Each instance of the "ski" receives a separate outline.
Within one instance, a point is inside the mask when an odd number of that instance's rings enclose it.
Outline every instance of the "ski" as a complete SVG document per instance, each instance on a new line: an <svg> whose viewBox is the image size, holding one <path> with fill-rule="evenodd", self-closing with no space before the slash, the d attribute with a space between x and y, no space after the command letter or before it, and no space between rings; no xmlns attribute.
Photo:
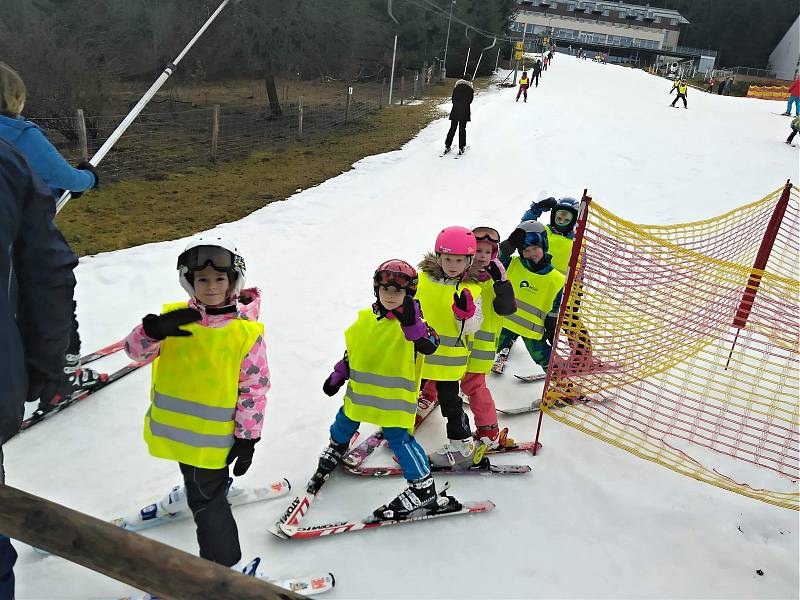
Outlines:
<svg viewBox="0 0 800 600"><path fill-rule="evenodd" d="M166 508L163 501L151 503L132 515L113 519L112 524L131 531L139 531L186 519L192 516L191 512L185 502L184 486L174 486L167 497L168 501ZM288 480L284 478L273 482L267 486L261 487L241 487L232 485L233 479L229 477L228 484L227 499L230 506L235 507L257 502L276 499L289 493L291 486ZM170 503L179 509L169 511Z"/></svg>
<svg viewBox="0 0 800 600"><path fill-rule="evenodd" d="M431 464L431 472L435 474L459 475L464 474L523 474L531 472L531 467L526 465L496 465L491 463L487 458L483 458L479 463L468 468L437 467ZM401 476L403 472L401 467L346 467L346 470L353 475L371 477Z"/></svg>
<svg viewBox="0 0 800 600"><path fill-rule="evenodd" d="M464 155L470 147L469 146L465 146L462 150L461 148L458 153L454 155L454 159L457 159Z"/></svg>
<svg viewBox="0 0 800 600"><path fill-rule="evenodd" d="M443 152L439 154L439 157L443 157L447 154L451 152L451 150L452 149L448 148L443 151Z"/></svg>
<svg viewBox="0 0 800 600"><path fill-rule="evenodd" d="M287 537L282 530L283 525L297 526L306 514L315 500L317 495L324 484L326 480L323 480L315 491L309 491L309 485L311 481L307 484L305 493L297 496L295 496L279 519L268 527L268 531L279 538L286 539ZM350 440L350 444L353 444L357 439L359 435L357 431Z"/></svg>
<svg viewBox="0 0 800 600"><path fill-rule="evenodd" d="M258 556L242 569L243 574L261 579L276 586L304 596L311 596L329 591L335 587L335 579L333 573L329 573L312 575L282 579L276 579L264 574L256 572L261 560Z"/></svg>
<svg viewBox="0 0 800 600"><path fill-rule="evenodd" d="M335 579L333 573L325 573L280 579L272 578L263 574L253 572L260 563L260 558L256 558L243 569L243 574L256 577L271 584L303 596L311 596L327 592L335 587ZM158 600L150 595L146 593L138 596L127 596L117 600Z"/></svg>
<svg viewBox="0 0 800 600"><path fill-rule="evenodd" d="M144 362L131 362L125 366L109 374L106 379L99 382L93 387L89 389L81 390L71 395L69 399L63 401L48 411L43 411L39 408L27 418L22 421L20 431L24 431L39 423L44 421L72 405L103 389L112 383L135 371L148 363Z"/></svg>
<svg viewBox="0 0 800 600"><path fill-rule="evenodd" d="M123 339L84 356L80 357L80 364L85 365L115 353L123 349L125 341Z"/></svg>
<svg viewBox="0 0 800 600"><path fill-rule="evenodd" d="M511 349L504 349L496 354L495 361L491 369L491 371L498 374L502 374L504 372L506 363Z"/></svg>
<svg viewBox="0 0 800 600"><path fill-rule="evenodd" d="M302 527L298 526L282 525L283 532L289 539L309 539L382 527L402 524L449 516L484 513L495 509L495 504L489 500L466 502L460 502L449 496L445 496L448 500L448 504L443 507L438 507L421 515L398 520L374 520L373 515L362 521L344 521L328 524Z"/></svg>
<svg viewBox="0 0 800 600"><path fill-rule="evenodd" d="M532 383L540 381L544 381L547 376L546 372L541 374L536 374L524 376L516 374L513 376L518 379L524 383Z"/></svg>

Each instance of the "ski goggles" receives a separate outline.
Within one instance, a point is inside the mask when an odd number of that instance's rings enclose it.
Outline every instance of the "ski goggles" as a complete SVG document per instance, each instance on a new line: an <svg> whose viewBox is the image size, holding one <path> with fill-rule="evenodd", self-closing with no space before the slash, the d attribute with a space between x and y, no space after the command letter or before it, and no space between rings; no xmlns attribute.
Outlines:
<svg viewBox="0 0 800 600"><path fill-rule="evenodd" d="M230 251L220 247L214 246L197 246L186 251L179 256L178 263L178 268L185 267L190 271L198 271L210 266L218 271L229 271L238 266L243 268L243 259L235 255Z"/></svg>
<svg viewBox="0 0 800 600"><path fill-rule="evenodd" d="M401 289L415 289L418 282L418 277L412 277L404 273L386 270L376 271L374 278L374 283L376 286L387 287L392 286Z"/></svg>
<svg viewBox="0 0 800 600"><path fill-rule="evenodd" d="M477 241L487 241L494 244L500 244L500 236L498 232L494 229L490 227L476 227L473 231Z"/></svg>
<svg viewBox="0 0 800 600"><path fill-rule="evenodd" d="M564 209L557 209L554 214L554 220L563 224L567 224L571 223L574 219L574 215L571 211Z"/></svg>

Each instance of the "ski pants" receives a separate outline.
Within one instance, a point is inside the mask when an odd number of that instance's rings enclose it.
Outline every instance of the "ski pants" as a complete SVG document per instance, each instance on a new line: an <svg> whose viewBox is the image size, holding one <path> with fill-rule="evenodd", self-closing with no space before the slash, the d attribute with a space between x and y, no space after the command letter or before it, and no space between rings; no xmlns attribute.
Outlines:
<svg viewBox="0 0 800 600"><path fill-rule="evenodd" d="M672 103L671 106L675 106L679 99L682 99L685 109L687 106L687 99L685 94L678 93Z"/></svg>
<svg viewBox="0 0 800 600"><path fill-rule="evenodd" d="M795 129L792 129L792 131L786 141L791 144L792 143L794 138L797 134L799 130Z"/></svg>
<svg viewBox="0 0 800 600"><path fill-rule="evenodd" d="M240 561L241 555L237 526L227 499L229 474L227 466L220 469L206 469L179 463L184 479L187 501L195 521L197 537L201 557L225 566L230 567Z"/></svg>
<svg viewBox="0 0 800 600"><path fill-rule="evenodd" d="M486 384L486 373L473 373L467 372L460 382L461 391L469 398L470 409L473 413L476 428L497 426L498 422L495 403L492 395ZM437 397L436 381L428 381L423 388L423 397L430 401L435 401Z"/></svg>
<svg viewBox="0 0 800 600"><path fill-rule="evenodd" d="M792 104L794 104L795 110L795 116L800 116L800 96L790 96L787 103L786 113L791 113Z"/></svg>
<svg viewBox="0 0 800 600"><path fill-rule="evenodd" d="M540 75L537 73L532 76L532 78L535 83L535 87L539 88L538 87L539 79Z"/></svg>
<svg viewBox="0 0 800 600"><path fill-rule="evenodd" d="M524 344L529 354L534 361L547 372L549 366L551 351L551 346L545 338L535 340L523 337ZM505 348L510 349L513 344L520 335L504 328L501 332L498 345L498 350Z"/></svg>
<svg viewBox="0 0 800 600"><path fill-rule="evenodd" d="M8 537L0 534L0 600L14 600L15 579L13 569L17 558L17 554ZM2 448L0 445L0 484L4 484L3 456Z"/></svg>
<svg viewBox="0 0 800 600"><path fill-rule="evenodd" d="M425 451L407 429L398 427L383 427L384 438L397 458L406 480L413 481L426 477L430 474L430 465ZM339 445L348 442L358 430L361 423L351 419L345 415L343 408L340 408L330 429L331 440Z"/></svg>
<svg viewBox="0 0 800 600"><path fill-rule="evenodd" d="M516 96L516 101L518 101L520 97L520 95L524 95L524 101L527 101L527 93L528 85L520 85L519 88L518 93Z"/></svg>
<svg viewBox="0 0 800 600"><path fill-rule="evenodd" d="M451 120L451 125L446 138L445 146L449 148L452 144L457 127L459 134L459 149L463 149L466 145L466 127L467 121L462 119L463 120Z"/></svg>

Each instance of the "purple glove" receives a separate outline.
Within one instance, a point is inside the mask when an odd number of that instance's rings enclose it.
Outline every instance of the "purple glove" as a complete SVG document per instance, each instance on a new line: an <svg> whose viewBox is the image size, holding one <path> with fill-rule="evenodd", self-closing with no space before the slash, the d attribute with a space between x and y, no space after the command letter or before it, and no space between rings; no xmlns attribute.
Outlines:
<svg viewBox="0 0 800 600"><path fill-rule="evenodd" d="M498 258L494 258L487 266L485 270L488 271L487 272L495 282L506 281L506 271L504 266Z"/></svg>
<svg viewBox="0 0 800 600"><path fill-rule="evenodd" d="M337 362L332 372L323 384L323 390L326 395L330 396L334 396L339 390L350 375L349 366L345 358L344 358Z"/></svg>
<svg viewBox="0 0 800 600"><path fill-rule="evenodd" d="M452 307L451 306L453 312L458 319L465 321L475 315L476 307L471 294L471 292L467 289L462 290L460 295L455 293L453 294L454 300Z"/></svg>
<svg viewBox="0 0 800 600"><path fill-rule="evenodd" d="M410 295L406 295L402 307L391 311L399 321L406 340L413 342L427 335L427 326L421 319L419 303L413 299Z"/></svg>

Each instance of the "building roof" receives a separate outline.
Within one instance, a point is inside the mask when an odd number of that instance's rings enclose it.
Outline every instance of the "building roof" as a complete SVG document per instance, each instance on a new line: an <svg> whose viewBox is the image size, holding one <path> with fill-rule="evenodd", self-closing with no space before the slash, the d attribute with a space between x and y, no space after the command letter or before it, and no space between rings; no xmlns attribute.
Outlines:
<svg viewBox="0 0 800 600"><path fill-rule="evenodd" d="M632 14L637 15L641 18L658 16L664 18L676 18L680 24L687 24L691 23L676 10L633 4L620 1L600 0L517 0L517 3L522 5L537 6L542 4L546 4L552 7L557 4L568 5L575 2L576 8L581 9L588 7L599 10L625 10Z"/></svg>

